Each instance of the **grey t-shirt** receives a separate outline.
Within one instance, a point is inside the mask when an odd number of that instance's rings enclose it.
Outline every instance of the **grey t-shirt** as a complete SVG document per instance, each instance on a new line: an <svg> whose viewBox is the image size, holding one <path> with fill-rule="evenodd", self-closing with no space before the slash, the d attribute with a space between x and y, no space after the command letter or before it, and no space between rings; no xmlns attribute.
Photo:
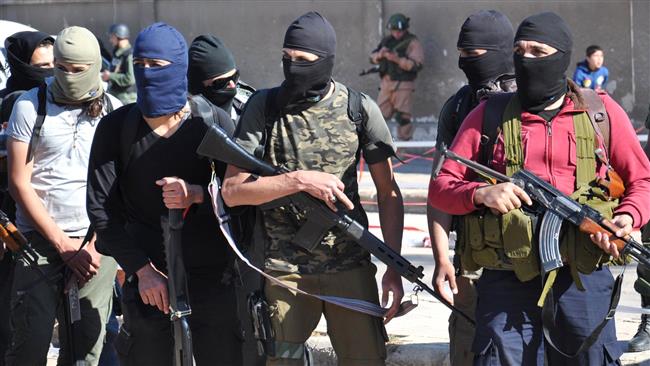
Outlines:
<svg viewBox="0 0 650 366"><path fill-rule="evenodd" d="M90 224L86 213L86 186L88 163L91 146L96 127L101 117L91 118L78 106L56 104L48 90L47 95L46 114L40 135L32 144L33 164L31 184L48 212L59 227L70 236L83 236ZM14 106L9 122L7 134L14 139L29 145L37 116L38 100L38 88L34 88L22 95ZM24 232L33 231L35 227L21 206L17 204L16 221L19 230ZM113 108L118 109L122 104L119 100L109 95ZM47 79L48 87L53 79Z"/></svg>

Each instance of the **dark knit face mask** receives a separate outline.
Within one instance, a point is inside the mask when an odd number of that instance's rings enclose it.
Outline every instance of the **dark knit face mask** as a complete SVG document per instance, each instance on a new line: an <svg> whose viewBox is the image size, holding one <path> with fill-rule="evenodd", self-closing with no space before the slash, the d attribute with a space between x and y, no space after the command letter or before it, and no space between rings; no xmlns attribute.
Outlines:
<svg viewBox="0 0 650 366"><path fill-rule="evenodd" d="M532 113L537 113L554 103L563 95L567 92L567 82L565 74L570 60L570 54L568 55L563 52L559 51L554 54L545 57L533 58L529 58L516 54L514 56L514 63L518 90L517 91L523 109Z"/></svg>
<svg viewBox="0 0 650 366"><path fill-rule="evenodd" d="M509 72L511 67L508 56L501 51L488 50L483 55L464 57L459 57L458 66L465 74L472 89L477 90L487 85L492 82L500 76Z"/></svg>
<svg viewBox="0 0 650 366"><path fill-rule="evenodd" d="M279 95L279 104L285 106L296 103L301 104L307 103L303 107L319 100L328 92L333 70L336 45L336 35L332 26L323 16L315 12L309 12L298 18L290 25L285 34L283 48L311 53L319 57L316 61L291 60L285 56L282 61L285 80L282 85Z"/></svg>
<svg viewBox="0 0 650 366"><path fill-rule="evenodd" d="M496 10L482 10L469 16L463 24L459 33L457 45L458 49L469 50L484 49L488 52L478 56L459 57L458 66L465 74L471 87L476 91L483 87L488 85L502 75L512 72L512 44L514 33L512 25L506 16Z"/></svg>
<svg viewBox="0 0 650 366"><path fill-rule="evenodd" d="M169 65L157 67L145 67L139 64L134 65L134 73L137 89L137 104L143 115L152 118L175 113L181 110L187 102L187 76L188 60L187 47L183 37L175 28L163 23L155 23L140 32L135 42L133 54L134 58L140 58L159 59L169 61Z"/></svg>
<svg viewBox="0 0 650 366"><path fill-rule="evenodd" d="M334 56L329 56L313 61L293 61L288 58L283 58L282 62L285 79L283 86L290 90L292 96L294 96L293 100L318 97L327 93L334 65Z"/></svg>
<svg viewBox="0 0 650 366"><path fill-rule="evenodd" d="M236 85L239 79L239 72L237 71L234 75L222 79L218 79L208 86L203 87L201 94L205 97L212 103L228 112L230 112L234 99L237 93ZM236 86L232 86L233 83Z"/></svg>
<svg viewBox="0 0 650 366"><path fill-rule="evenodd" d="M519 41L533 41L545 44L555 48L557 52L544 57L531 58L515 53L513 57L517 84L517 93L524 110L533 113L538 113L559 100L567 91L567 82L565 74L570 62L572 45L572 35L564 20L556 14L551 12L545 12L525 18L518 28L515 38L515 44Z"/></svg>

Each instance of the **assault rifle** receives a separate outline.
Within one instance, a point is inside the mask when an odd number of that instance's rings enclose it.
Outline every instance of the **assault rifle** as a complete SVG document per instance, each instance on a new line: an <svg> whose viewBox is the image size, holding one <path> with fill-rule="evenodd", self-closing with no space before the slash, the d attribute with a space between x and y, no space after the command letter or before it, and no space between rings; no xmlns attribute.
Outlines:
<svg viewBox="0 0 650 366"><path fill-rule="evenodd" d="M380 73L381 68L379 64L375 65L373 65L373 66L360 72L359 76L364 76L370 74L376 73ZM410 38L406 38L401 41L391 48L389 48L389 51L392 52L406 43L407 43L412 40ZM380 47L376 49L373 53L378 51L381 49L381 45Z"/></svg>
<svg viewBox="0 0 650 366"><path fill-rule="evenodd" d="M510 177L489 168L481 164L462 157L442 146L439 152L447 158L455 161L471 169L482 176L491 178L497 182L511 182L526 192L535 203L539 204L543 214L538 236L541 265L544 274L563 266L559 245L559 235L563 222L567 221L579 227L580 231L589 234L603 232L608 234L611 242L616 245L621 255L628 254L640 263L650 266L650 251L630 236L620 237L614 235L619 228L593 208L580 204L551 185L525 169L519 170ZM439 163L434 174L436 176L442 164Z"/></svg>
<svg viewBox="0 0 650 366"><path fill-rule="evenodd" d="M307 221L296 234L293 242L309 250L320 244L324 235L333 228L338 229L389 267L396 271L404 278L416 285L416 292L423 290L474 325L474 320L463 312L456 308L422 281L424 275L422 266L416 267L405 258L371 233L368 229L347 215L344 208L339 203L337 212L332 211L323 202L304 192L300 192L274 201L277 206L289 205L305 214ZM197 154L233 165L259 176L271 176L283 174L289 172L285 167L277 167L260 160L247 152L228 137L222 129L213 124L208 130L197 150Z"/></svg>
<svg viewBox="0 0 650 366"><path fill-rule="evenodd" d="M81 314L79 298L79 288L75 279L73 279L70 272L68 276L64 276L60 273L61 267L55 268L52 275L46 274L38 265L38 255L26 238L16 227L4 212L0 210L0 239L9 251L26 261L31 269L35 271L40 278L36 281L26 286L21 291L27 292L42 282L53 283L59 280L63 277L67 279L69 283L62 296L65 296L64 307L64 312L67 340L68 344L70 348L71 364L77 366L86 364L84 360L77 358L79 357L74 340L75 327L75 323L81 319Z"/></svg>
<svg viewBox="0 0 650 366"><path fill-rule="evenodd" d="M174 366L193 366L193 359L191 335L187 318L191 313L189 301L185 269L183 261L181 239L183 223L183 210L179 209L169 209L168 216L161 216L161 224L163 231L167 268L168 284L170 319L173 324L174 352Z"/></svg>

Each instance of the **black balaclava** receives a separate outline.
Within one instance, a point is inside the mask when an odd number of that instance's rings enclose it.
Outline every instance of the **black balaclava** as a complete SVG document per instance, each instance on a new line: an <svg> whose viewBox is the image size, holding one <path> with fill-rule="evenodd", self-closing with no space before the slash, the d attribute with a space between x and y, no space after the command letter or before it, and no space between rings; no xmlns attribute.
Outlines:
<svg viewBox="0 0 650 366"><path fill-rule="evenodd" d="M10 92L17 90L29 90L39 85L48 77L53 76L53 69L36 67L30 65L31 58L38 45L47 40L54 42L54 38L45 33L37 31L26 31L16 33L9 37L5 41L5 48L7 51L7 60L11 71L11 75L7 82L7 88Z"/></svg>
<svg viewBox="0 0 650 366"><path fill-rule="evenodd" d="M199 35L192 43L189 49L188 84L188 90L192 95L201 94L207 98L213 104L229 112L230 112L234 98L237 92L236 88L226 86L221 88L217 88L212 85L207 86L203 86L203 81L228 72L236 68L234 57L231 52L219 38L212 35Z"/></svg>
<svg viewBox="0 0 650 366"><path fill-rule="evenodd" d="M328 92L333 69L336 45L336 34L330 22L317 12L308 12L297 19L290 25L285 34L283 47L312 53L320 57L314 62L302 61L292 61L286 58L282 59L285 78L279 94L279 102L283 107L291 104L316 103Z"/></svg>
<svg viewBox="0 0 650 366"><path fill-rule="evenodd" d="M502 75L512 72L513 67L511 58L514 29L508 18L500 12L493 10L482 10L467 18L460 30L457 47L465 49L484 49L488 51L480 56L459 57L458 66L465 74L472 89L476 91L492 82Z"/></svg>
<svg viewBox="0 0 650 366"><path fill-rule="evenodd" d="M545 12L528 17L523 20L518 29L515 38L515 42L522 40L535 41L549 45L559 50L552 55L539 58L527 58L515 53L514 58L515 71L518 88L517 92L523 109L532 113L537 113L555 102L567 92L567 82L565 74L570 62L572 46L572 35L567 25L561 17L551 12Z"/></svg>

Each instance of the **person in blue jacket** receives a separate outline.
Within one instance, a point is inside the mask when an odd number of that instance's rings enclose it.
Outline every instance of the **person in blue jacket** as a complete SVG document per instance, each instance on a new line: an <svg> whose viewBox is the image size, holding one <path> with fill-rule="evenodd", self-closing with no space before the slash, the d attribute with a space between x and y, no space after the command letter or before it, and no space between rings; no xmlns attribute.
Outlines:
<svg viewBox="0 0 650 366"><path fill-rule="evenodd" d="M604 90L609 77L609 70L603 65L604 61L604 53L602 48L597 45L591 45L586 50L586 59L578 63L573 78L574 82L581 87L594 89L595 91Z"/></svg>

